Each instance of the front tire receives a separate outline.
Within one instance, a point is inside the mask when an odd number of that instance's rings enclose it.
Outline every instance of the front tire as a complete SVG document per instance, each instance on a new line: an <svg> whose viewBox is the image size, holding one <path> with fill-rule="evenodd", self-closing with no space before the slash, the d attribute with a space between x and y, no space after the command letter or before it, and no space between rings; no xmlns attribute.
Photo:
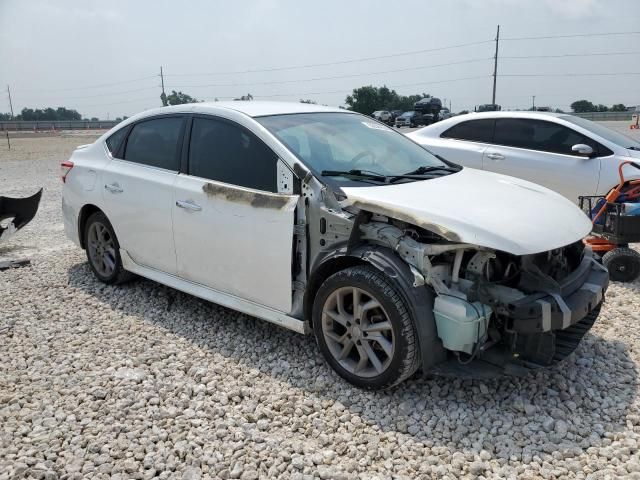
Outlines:
<svg viewBox="0 0 640 480"><path fill-rule="evenodd" d="M330 366L344 379L361 388L374 390L391 388L412 375L418 368L420 359L415 325L403 298L389 278L371 266L356 266L338 272L327 279L320 288L314 301L313 314L314 332L320 349Z"/></svg>
<svg viewBox="0 0 640 480"><path fill-rule="evenodd" d="M92 214L88 219L85 226L84 237L84 241L89 265L96 277L101 281L107 284L119 284L131 279L134 275L124 269L120 254L120 246L112 226L105 214L99 211Z"/></svg>
<svg viewBox="0 0 640 480"><path fill-rule="evenodd" d="M610 278L615 281L626 282L631 282L640 277L640 253L632 249L625 247L620 247L608 252L601 258L604 265L609 271Z"/></svg>

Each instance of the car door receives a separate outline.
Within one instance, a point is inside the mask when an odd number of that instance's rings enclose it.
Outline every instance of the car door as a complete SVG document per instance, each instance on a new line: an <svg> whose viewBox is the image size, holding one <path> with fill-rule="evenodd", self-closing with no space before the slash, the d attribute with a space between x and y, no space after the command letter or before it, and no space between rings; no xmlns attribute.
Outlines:
<svg viewBox="0 0 640 480"><path fill-rule="evenodd" d="M272 150L250 131L234 122L211 116L194 116L190 128L187 173L179 175L174 188L173 222L177 262L177 274L184 279L287 313L291 311L292 293L292 260L294 212L298 196L279 193L277 185L278 158Z"/></svg>
<svg viewBox="0 0 640 480"><path fill-rule="evenodd" d="M599 158L580 155L570 149L573 145L582 143L592 146L597 155L598 143L561 124L544 120L524 118L498 118L496 122L493 145L484 151L484 169L520 178L545 186L563 195L572 201L577 203L579 195L595 195L599 181L600 163Z"/></svg>
<svg viewBox="0 0 640 480"><path fill-rule="evenodd" d="M485 151L492 139L495 119L476 119L472 120L463 121L442 132L439 137L429 141L427 148L433 152L452 162L465 166L478 169L483 169L483 155Z"/></svg>
<svg viewBox="0 0 640 480"><path fill-rule="evenodd" d="M124 143L117 155L122 158L112 158L102 174L104 209L117 235L121 248L125 250L137 264L157 269L169 273L175 273L176 261L171 220L173 201L173 187L179 168L180 157L185 118L182 115L156 117L139 121L132 126Z"/></svg>

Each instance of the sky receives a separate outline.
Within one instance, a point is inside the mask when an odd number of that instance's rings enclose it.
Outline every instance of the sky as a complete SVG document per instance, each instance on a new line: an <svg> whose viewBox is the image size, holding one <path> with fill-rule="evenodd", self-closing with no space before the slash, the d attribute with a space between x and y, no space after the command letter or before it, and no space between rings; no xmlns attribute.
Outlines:
<svg viewBox="0 0 640 480"><path fill-rule="evenodd" d="M427 93L445 100L456 111L491 102L496 26L500 26L496 103L510 109L531 107L534 94L536 105L567 109L573 101L584 98L595 103L640 105L640 0L403 0L398 2L374 0L260 0L210 1L116 0L0 0L0 112L10 111L6 86L10 86L15 114L23 108L65 107L77 109L84 117L113 118L160 106L160 66L164 69L165 91L180 90L202 100L229 99L250 93L258 100L296 101L306 99L333 106L344 105L345 97L355 88L365 85L388 86L403 95ZM521 37L555 37L564 35L570 37L526 39Z"/></svg>

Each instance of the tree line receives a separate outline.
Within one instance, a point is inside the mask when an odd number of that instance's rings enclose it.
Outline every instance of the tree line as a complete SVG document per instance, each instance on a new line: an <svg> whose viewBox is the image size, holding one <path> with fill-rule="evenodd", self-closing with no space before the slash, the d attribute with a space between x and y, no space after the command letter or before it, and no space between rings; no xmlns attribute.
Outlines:
<svg viewBox="0 0 640 480"><path fill-rule="evenodd" d="M353 89L352 93L345 98L346 109L367 115L377 110L397 110L408 111L413 109L415 103L429 95L425 93L409 95L402 95L385 86L379 87L369 85ZM23 108L20 114L14 116L13 120L33 121L84 120L98 121L98 117L85 118L76 110L63 107L53 108L49 107L41 109ZM570 105L574 113L593 112L623 112L628 110L623 103L615 104L610 107L602 104L595 104L587 100L577 100ZM163 93L160 97L164 106L201 102L202 101L184 92L172 90L169 96ZM251 101L254 97L249 93L233 100ZM0 121L10 121L12 116L8 113L0 113ZM300 103L316 103L315 101L301 98ZM116 117L115 121L120 121L128 117Z"/></svg>

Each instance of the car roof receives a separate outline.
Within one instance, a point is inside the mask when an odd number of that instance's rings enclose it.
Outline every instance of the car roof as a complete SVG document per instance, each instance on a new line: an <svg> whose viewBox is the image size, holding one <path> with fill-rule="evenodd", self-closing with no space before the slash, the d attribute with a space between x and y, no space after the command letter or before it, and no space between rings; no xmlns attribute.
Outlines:
<svg viewBox="0 0 640 480"><path fill-rule="evenodd" d="M271 115L329 112L353 113L347 110L320 105L295 102L285 102L255 101L231 101L205 102L179 105L166 107L162 107L145 112L145 116L150 115L164 113L162 114L190 111L196 113L219 113L220 109L233 110L247 115L251 117L257 117Z"/></svg>
<svg viewBox="0 0 640 480"><path fill-rule="evenodd" d="M566 113L561 113L530 111L492 111L488 112L471 112L465 115L456 117L459 119L464 118L465 120L475 118L481 119L486 118L497 118L501 117L518 118L547 119L550 117L560 117L564 115L571 115Z"/></svg>

